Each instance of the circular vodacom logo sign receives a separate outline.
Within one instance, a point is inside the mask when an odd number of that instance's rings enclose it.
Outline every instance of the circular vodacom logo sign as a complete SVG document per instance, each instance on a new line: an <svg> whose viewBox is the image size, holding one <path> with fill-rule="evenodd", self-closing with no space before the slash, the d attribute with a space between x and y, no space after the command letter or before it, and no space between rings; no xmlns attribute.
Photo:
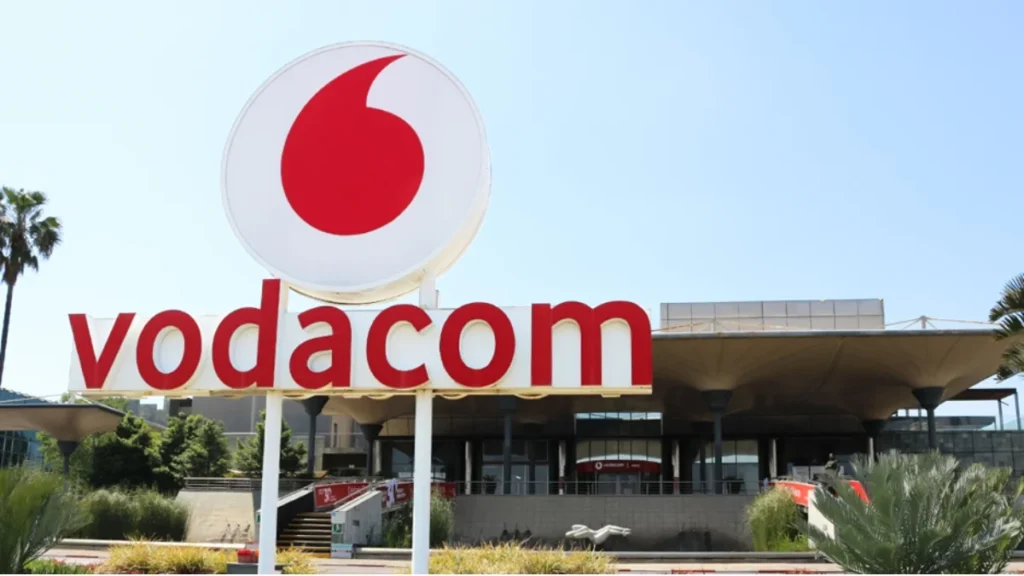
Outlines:
<svg viewBox="0 0 1024 576"><path fill-rule="evenodd" d="M378 43L345 43L317 50L289 64L264 83L244 107L228 139L222 166L222 194L227 217L246 250L263 266L301 293L330 302L350 304L380 302L414 291L427 273L440 274L454 263L472 240L486 212L490 186L489 156L481 117L466 90L451 73L427 56L400 46Z"/></svg>

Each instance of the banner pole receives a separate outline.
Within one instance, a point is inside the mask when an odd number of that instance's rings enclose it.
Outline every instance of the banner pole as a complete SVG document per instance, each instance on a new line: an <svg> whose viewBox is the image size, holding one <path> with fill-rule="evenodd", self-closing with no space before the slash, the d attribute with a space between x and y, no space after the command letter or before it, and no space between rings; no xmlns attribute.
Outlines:
<svg viewBox="0 0 1024 576"><path fill-rule="evenodd" d="M429 390L420 390L415 393L415 415L414 460L412 506L413 510L411 574L429 574L430 537L430 511L432 480L432 423L433 393ZM419 303L423 309L437 309L437 294L434 275L428 274L421 285Z"/></svg>

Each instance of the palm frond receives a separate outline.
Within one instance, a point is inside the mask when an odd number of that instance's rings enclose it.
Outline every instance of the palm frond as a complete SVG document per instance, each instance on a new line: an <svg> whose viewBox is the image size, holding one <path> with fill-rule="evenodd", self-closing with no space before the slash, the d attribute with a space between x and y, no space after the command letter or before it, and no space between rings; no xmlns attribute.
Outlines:
<svg viewBox="0 0 1024 576"><path fill-rule="evenodd" d="M1024 313L1024 273L1011 279L1005 286L999 300L991 310L989 317L990 321L995 322L1000 320L1006 315Z"/></svg>
<svg viewBox="0 0 1024 576"><path fill-rule="evenodd" d="M60 220L43 212L48 199L44 192L3 187L0 196L0 264L5 284L14 285L19 277L27 270L38 270L40 258L48 259L61 241L62 226Z"/></svg>

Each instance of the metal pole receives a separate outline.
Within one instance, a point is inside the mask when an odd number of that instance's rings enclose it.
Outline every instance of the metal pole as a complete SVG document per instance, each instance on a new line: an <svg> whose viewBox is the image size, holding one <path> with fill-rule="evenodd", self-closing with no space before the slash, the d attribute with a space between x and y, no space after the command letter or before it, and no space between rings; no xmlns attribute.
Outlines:
<svg viewBox="0 0 1024 576"><path fill-rule="evenodd" d="M874 439L871 435L868 438L868 449L869 461L874 462L875 458L875 448Z"/></svg>
<svg viewBox="0 0 1024 576"><path fill-rule="evenodd" d="M1014 395L1015 409L1016 415L1017 429L1018 431L1022 430L1022 425L1020 413L1020 407L1018 393L1015 388L1013 394Z"/></svg>
<svg viewBox="0 0 1024 576"><path fill-rule="evenodd" d="M715 462L713 467L714 473L715 494L723 494L723 479L722 477L724 468L722 460L723 456L722 421L722 412L716 409L713 413L713 423L714 445L713 450Z"/></svg>
<svg viewBox="0 0 1024 576"><path fill-rule="evenodd" d="M318 415L310 412L309 417L309 422L307 464L307 475L311 480L314 474L316 454L315 450L316 448L316 428Z"/></svg>
<svg viewBox="0 0 1024 576"><path fill-rule="evenodd" d="M1005 430L1004 423L1002 405L1002 401L997 399L998 411L998 417L999 429L1000 431Z"/></svg>
<svg viewBox="0 0 1024 576"><path fill-rule="evenodd" d="M273 574L276 560L277 510L279 485L283 395L277 391L267 392L264 438L264 446L261 491L261 507L259 531L259 550L258 573L263 574Z"/></svg>
<svg viewBox="0 0 1024 576"><path fill-rule="evenodd" d="M511 413L505 413L504 418L503 460L503 494L507 495L511 494Z"/></svg>
<svg viewBox="0 0 1024 576"><path fill-rule="evenodd" d="M771 438L770 445L770 451L769 472L773 480L778 477L777 445L777 438Z"/></svg>
<svg viewBox="0 0 1024 576"><path fill-rule="evenodd" d="M430 533L430 523L432 423L432 392L424 390L416 392L415 411L414 461L413 496L412 557L412 574L429 574Z"/></svg>
<svg viewBox="0 0 1024 576"><path fill-rule="evenodd" d="M411 574L429 574L430 536L430 512L432 480L432 456L433 392L426 388L415 393L415 424L414 449L412 543ZM428 271L420 285L419 294L419 305L425 309L436 309L438 305L438 295L435 284L435 275Z"/></svg>

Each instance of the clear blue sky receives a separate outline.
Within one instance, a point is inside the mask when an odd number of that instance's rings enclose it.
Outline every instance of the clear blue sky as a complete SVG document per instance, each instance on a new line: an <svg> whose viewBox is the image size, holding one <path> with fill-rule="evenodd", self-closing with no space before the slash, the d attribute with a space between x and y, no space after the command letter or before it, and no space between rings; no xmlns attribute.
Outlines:
<svg viewBox="0 0 1024 576"><path fill-rule="evenodd" d="M204 314L255 303L264 271L242 250L225 221L218 188L219 162L229 128L249 95L280 66L311 49L345 40L387 40L430 53L458 76L477 100L488 130L494 173L491 209L472 248L439 284L442 306L480 300L509 305L538 301L632 299L654 310L661 301L885 297L888 320L931 316L983 320L1005 281L1023 270L1019 216L1024 203L1024 34L1024 3L1016 1L794 2L663 1L349 2L0 2L0 184L45 190L66 227L65 243L38 274L29 274L17 285L5 385L35 395L59 394L66 387L71 345L66 313L153 312L173 306ZM956 410L992 415L994 406L960 406Z"/></svg>

